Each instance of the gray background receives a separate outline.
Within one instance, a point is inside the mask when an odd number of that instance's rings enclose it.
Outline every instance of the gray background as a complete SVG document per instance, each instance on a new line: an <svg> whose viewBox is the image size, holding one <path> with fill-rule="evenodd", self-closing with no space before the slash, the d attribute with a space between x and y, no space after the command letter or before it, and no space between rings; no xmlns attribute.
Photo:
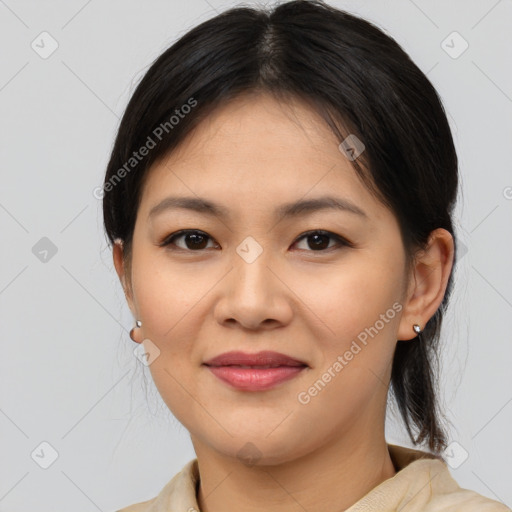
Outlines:
<svg viewBox="0 0 512 512"><path fill-rule="evenodd" d="M101 203L92 193L102 180L119 118L134 87L154 58L188 29L236 2L190 0L183 2L108 0L28 1L0 0L0 173L0 218L2 258L0 269L0 463L0 511L108 511L155 496L194 454L186 430L172 417L155 390L149 371L134 356L128 333L133 324L102 230ZM444 330L442 390L451 425L451 472L460 485L512 505L512 350L510 320L512 312L512 176L510 158L512 91L510 63L512 59L512 4L511 0L453 1L339 1L329 2L375 22L402 45L437 88L445 104L458 148L462 178L462 192L456 215L458 239L466 248L459 259L453 300ZM386 425L388 441L410 446L400 423L391 414ZM59 456L46 470L40 466L51 463L52 449L41 442L49 443ZM53 39L59 47L48 57Z"/></svg>

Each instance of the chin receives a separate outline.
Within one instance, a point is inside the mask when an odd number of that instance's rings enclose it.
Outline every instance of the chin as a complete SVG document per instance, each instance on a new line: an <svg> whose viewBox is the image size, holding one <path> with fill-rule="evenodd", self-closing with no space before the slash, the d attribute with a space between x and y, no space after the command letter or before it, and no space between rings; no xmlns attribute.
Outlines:
<svg viewBox="0 0 512 512"><path fill-rule="evenodd" d="M299 438L294 440L283 431L280 436L278 433L269 434L275 426L257 434L253 433L242 436L238 430L236 437L226 439L225 443L219 444L217 440L209 446L224 456L235 458L247 467L268 466L273 466L289 462L304 454L306 448L304 444L304 439Z"/></svg>

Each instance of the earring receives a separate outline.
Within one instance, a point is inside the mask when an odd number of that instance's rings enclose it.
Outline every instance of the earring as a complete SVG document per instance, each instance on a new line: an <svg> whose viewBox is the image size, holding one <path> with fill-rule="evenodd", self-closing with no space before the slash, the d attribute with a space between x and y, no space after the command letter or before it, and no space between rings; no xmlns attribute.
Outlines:
<svg viewBox="0 0 512 512"><path fill-rule="evenodd" d="M419 325L418 324L414 324L413 327L414 332L419 335L422 331Z"/></svg>
<svg viewBox="0 0 512 512"><path fill-rule="evenodd" d="M129 334L132 341L136 342L137 343L141 343L134 339L134 331L135 327L131 329ZM136 320L136 327L140 328L142 326L142 322L140 320Z"/></svg>

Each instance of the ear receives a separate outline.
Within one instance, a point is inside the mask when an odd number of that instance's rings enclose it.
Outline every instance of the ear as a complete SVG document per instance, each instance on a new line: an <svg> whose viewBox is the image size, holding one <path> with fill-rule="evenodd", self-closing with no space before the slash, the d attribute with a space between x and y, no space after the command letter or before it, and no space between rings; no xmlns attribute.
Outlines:
<svg viewBox="0 0 512 512"><path fill-rule="evenodd" d="M448 281L453 264L454 250L454 243L452 235L446 230L441 227L431 232L427 247L418 252L409 280L409 285L397 335L397 340L409 340L414 338L418 335L413 331L413 325L418 324L423 331L427 322L435 313L439 307L444 297Z"/></svg>
<svg viewBox="0 0 512 512"><path fill-rule="evenodd" d="M128 281L126 275L126 271L123 258L123 254L124 250L123 245L123 241L120 239L115 239L113 247L113 259L115 268L123 288L127 302L133 314L135 315L135 310L132 296L131 291L128 285Z"/></svg>

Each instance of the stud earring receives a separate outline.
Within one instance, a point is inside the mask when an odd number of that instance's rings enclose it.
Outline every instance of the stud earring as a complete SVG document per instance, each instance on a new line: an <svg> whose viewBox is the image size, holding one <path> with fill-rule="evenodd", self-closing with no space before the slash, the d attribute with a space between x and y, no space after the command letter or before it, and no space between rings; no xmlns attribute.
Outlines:
<svg viewBox="0 0 512 512"><path fill-rule="evenodd" d="M413 327L414 332L419 335L422 331L419 325L418 324L414 324Z"/></svg>
<svg viewBox="0 0 512 512"><path fill-rule="evenodd" d="M134 330L137 326L137 328L140 328L142 326L142 322L140 320L136 320L136 327L135 327L131 329L129 334L132 341L136 342L137 343L141 343L134 339Z"/></svg>

